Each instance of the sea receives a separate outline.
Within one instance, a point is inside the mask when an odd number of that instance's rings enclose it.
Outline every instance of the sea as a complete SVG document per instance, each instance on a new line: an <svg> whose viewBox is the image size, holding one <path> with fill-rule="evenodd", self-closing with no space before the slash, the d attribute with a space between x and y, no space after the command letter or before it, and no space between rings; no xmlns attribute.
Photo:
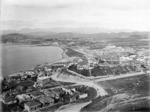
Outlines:
<svg viewBox="0 0 150 112"><path fill-rule="evenodd" d="M49 63L53 63L53 62L61 60L62 56L63 55L61 55L63 51L60 47L54 46L42 46L24 45L18 45L2 44L1 51L1 62L2 60L1 67L1 71L2 76L4 76L15 73L22 71L29 70L33 68L35 66L40 64Z"/></svg>

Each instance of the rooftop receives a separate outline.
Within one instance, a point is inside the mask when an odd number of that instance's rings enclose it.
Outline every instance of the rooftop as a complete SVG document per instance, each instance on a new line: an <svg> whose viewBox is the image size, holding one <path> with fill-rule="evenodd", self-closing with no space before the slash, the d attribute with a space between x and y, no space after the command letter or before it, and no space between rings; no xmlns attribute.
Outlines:
<svg viewBox="0 0 150 112"><path fill-rule="evenodd" d="M23 94L15 96L20 99L25 99L30 98L30 96L26 94Z"/></svg>
<svg viewBox="0 0 150 112"><path fill-rule="evenodd" d="M30 107L33 107L41 105L41 103L35 100L31 100L30 102L24 103Z"/></svg>
<svg viewBox="0 0 150 112"><path fill-rule="evenodd" d="M42 103L50 102L54 102L54 99L50 97L46 96L42 96L37 99L38 100Z"/></svg>
<svg viewBox="0 0 150 112"><path fill-rule="evenodd" d="M33 96L38 96L45 95L41 92L39 91L35 91L28 93L31 94Z"/></svg>
<svg viewBox="0 0 150 112"><path fill-rule="evenodd" d="M8 103L16 100L15 97L16 96L10 96L5 98L5 103Z"/></svg>
<svg viewBox="0 0 150 112"><path fill-rule="evenodd" d="M48 76L42 76L44 77L38 77L38 80L43 80L51 78Z"/></svg>
<svg viewBox="0 0 150 112"><path fill-rule="evenodd" d="M24 80L26 81L21 81L18 85L25 87L25 86L29 87L27 86L33 86L34 85L34 81L28 80Z"/></svg>
<svg viewBox="0 0 150 112"><path fill-rule="evenodd" d="M59 93L57 94L63 93L66 91L62 90L62 88L56 88L52 90L57 93Z"/></svg>
<svg viewBox="0 0 150 112"><path fill-rule="evenodd" d="M42 92L48 96L55 97L56 93L55 95L55 92L47 90L45 90Z"/></svg>

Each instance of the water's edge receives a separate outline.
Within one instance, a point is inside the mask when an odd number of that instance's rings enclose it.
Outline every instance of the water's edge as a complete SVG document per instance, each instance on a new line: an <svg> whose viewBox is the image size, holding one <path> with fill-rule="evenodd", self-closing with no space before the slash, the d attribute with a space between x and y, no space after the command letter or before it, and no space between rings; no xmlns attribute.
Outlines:
<svg viewBox="0 0 150 112"><path fill-rule="evenodd" d="M25 47L38 47L42 48L43 47L48 47L46 48L51 47L57 47L61 49L63 51L60 53L60 57L57 61L61 61L60 60L64 59L64 55L65 51L64 53L64 48L63 48L60 46L52 46L54 45L49 46L45 46L31 45L15 45L17 44L14 45L10 44L12 46L16 46L20 47L18 46ZM1 65L0 68L1 73L0 78L4 77L2 76L6 76L10 75L8 76L13 75L21 71L26 71L26 68L25 70L21 70L13 73L7 74L2 74L2 68L3 70L2 65L2 58L3 60L2 55L3 51L1 50L0 56L1 54L0 65ZM56 62L56 61L55 59L54 61L50 62L46 62L46 63L51 64ZM28 70L32 69L33 67L39 65L37 64L33 66L29 69ZM6 44L2 44L4 45L0 45L2 46L1 48L2 50L2 47ZM38 63L41 64L46 64L44 63ZM7 46L8 45L9 47L9 44L6 45Z"/></svg>

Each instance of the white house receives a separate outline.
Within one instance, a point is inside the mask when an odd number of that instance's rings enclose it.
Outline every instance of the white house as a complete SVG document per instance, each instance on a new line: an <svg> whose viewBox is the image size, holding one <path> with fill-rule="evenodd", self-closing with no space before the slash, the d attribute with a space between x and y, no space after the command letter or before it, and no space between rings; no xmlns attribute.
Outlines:
<svg viewBox="0 0 150 112"><path fill-rule="evenodd" d="M88 96L85 92L84 94L79 95L79 99L86 98Z"/></svg>
<svg viewBox="0 0 150 112"><path fill-rule="evenodd" d="M37 85L41 86L41 87L45 85L50 82L50 77L48 76L44 76L42 77L38 77L37 81Z"/></svg>

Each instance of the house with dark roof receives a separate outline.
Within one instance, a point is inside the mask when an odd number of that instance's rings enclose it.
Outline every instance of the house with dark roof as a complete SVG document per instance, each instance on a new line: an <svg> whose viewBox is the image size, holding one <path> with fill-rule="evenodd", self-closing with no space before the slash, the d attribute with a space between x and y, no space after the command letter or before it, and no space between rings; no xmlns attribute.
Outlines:
<svg viewBox="0 0 150 112"><path fill-rule="evenodd" d="M18 85L25 87L29 87L34 85L36 83L34 81L28 80L24 80L26 81L21 81Z"/></svg>
<svg viewBox="0 0 150 112"><path fill-rule="evenodd" d="M43 91L42 91L45 95L51 97L55 99L58 99L59 98L59 94L51 90L45 90Z"/></svg>
<svg viewBox="0 0 150 112"><path fill-rule="evenodd" d="M37 110L41 108L42 107L42 103L39 102L35 100L32 100L29 102L24 103L24 109L28 112L36 111Z"/></svg>
<svg viewBox="0 0 150 112"><path fill-rule="evenodd" d="M4 103L9 105L10 104L16 103L17 101L14 95L10 95L12 96L5 97L4 100L2 100Z"/></svg>
<svg viewBox="0 0 150 112"><path fill-rule="evenodd" d="M36 99L42 96L44 96L44 94L42 92L38 91L34 91L29 93L28 94L34 99Z"/></svg>
<svg viewBox="0 0 150 112"><path fill-rule="evenodd" d="M16 81L20 81L21 80L21 76L19 75L14 76L10 77Z"/></svg>
<svg viewBox="0 0 150 112"><path fill-rule="evenodd" d="M42 77L38 77L37 80L36 84L39 86L43 87L44 86L50 82L50 77L48 76L40 76Z"/></svg>
<svg viewBox="0 0 150 112"><path fill-rule="evenodd" d="M58 94L58 95L63 94L66 92L61 88L56 88L52 90L54 92Z"/></svg>
<svg viewBox="0 0 150 112"><path fill-rule="evenodd" d="M22 92L24 89L24 87L20 85L17 85L15 89L17 92Z"/></svg>
<svg viewBox="0 0 150 112"><path fill-rule="evenodd" d="M44 107L49 106L54 104L54 99L50 97L46 96L40 96L42 97L38 97L37 99L41 104L42 102L42 107Z"/></svg>
<svg viewBox="0 0 150 112"><path fill-rule="evenodd" d="M16 98L19 102L20 103L24 101L30 101L31 99L32 98L28 95L26 94L18 94L16 97Z"/></svg>

